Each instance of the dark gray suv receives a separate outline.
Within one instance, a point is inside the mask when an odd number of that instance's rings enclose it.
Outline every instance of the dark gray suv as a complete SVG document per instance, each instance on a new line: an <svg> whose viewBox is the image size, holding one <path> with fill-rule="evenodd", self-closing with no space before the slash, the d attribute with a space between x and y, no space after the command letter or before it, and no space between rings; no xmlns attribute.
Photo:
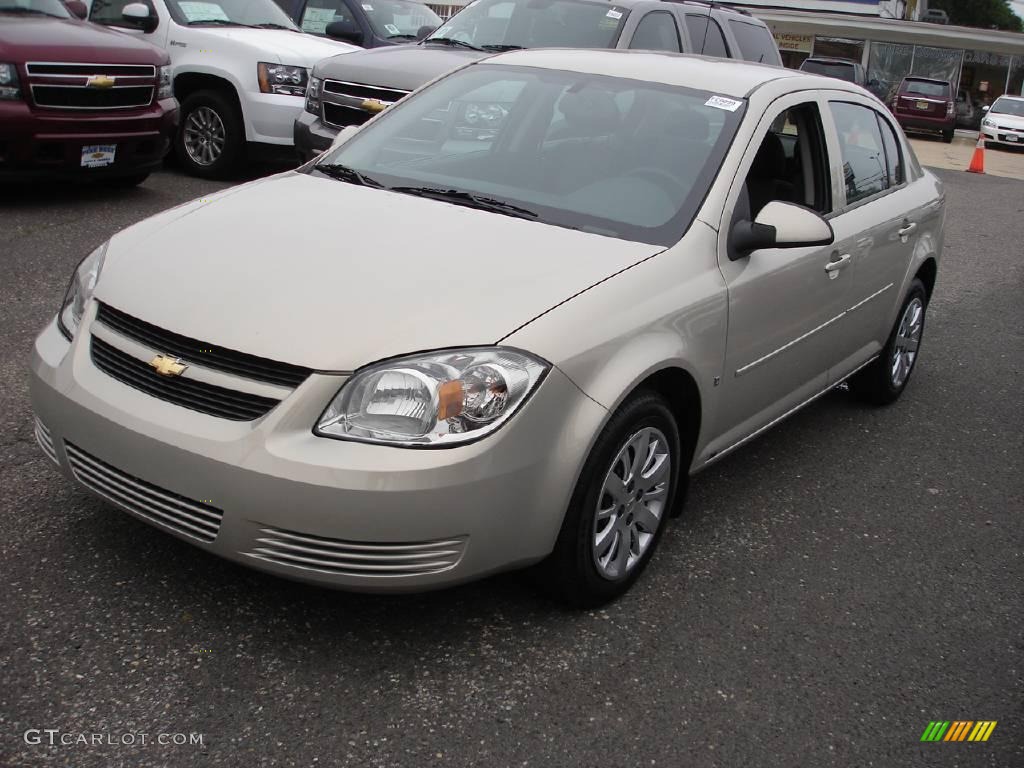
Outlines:
<svg viewBox="0 0 1024 768"><path fill-rule="evenodd" d="M460 66L498 52L523 48L609 48L650 50L700 54L782 66L778 48L768 27L745 11L700 2L652 0L622 0L611 4L605 0L476 0L418 44L369 49L326 59L316 64L309 81L304 110L294 125L295 146L306 161L328 148L341 128L362 124L374 114L430 80ZM498 114L479 109L473 113L451 117L485 130Z"/></svg>

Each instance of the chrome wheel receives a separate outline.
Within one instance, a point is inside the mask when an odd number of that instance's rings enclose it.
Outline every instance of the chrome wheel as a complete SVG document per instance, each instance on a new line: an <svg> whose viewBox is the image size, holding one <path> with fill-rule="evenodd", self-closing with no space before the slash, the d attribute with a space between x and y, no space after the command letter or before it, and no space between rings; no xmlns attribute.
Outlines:
<svg viewBox="0 0 1024 768"><path fill-rule="evenodd" d="M606 473L598 500L593 529L592 554L598 572L607 579L620 580L635 567L651 543L663 518L671 481L671 457L668 440L659 429L648 427L633 434L620 449Z"/></svg>
<svg viewBox="0 0 1024 768"><path fill-rule="evenodd" d="M185 121L183 132L183 141L186 152L191 160L200 166L209 166L216 162L222 155L226 140L226 131L222 120L215 110L206 106L200 106L190 112Z"/></svg>
<svg viewBox="0 0 1024 768"><path fill-rule="evenodd" d="M916 358L922 334L924 313L924 305L920 297L915 297L906 307L900 321L893 347L890 371L891 383L896 388L902 387L910 374Z"/></svg>

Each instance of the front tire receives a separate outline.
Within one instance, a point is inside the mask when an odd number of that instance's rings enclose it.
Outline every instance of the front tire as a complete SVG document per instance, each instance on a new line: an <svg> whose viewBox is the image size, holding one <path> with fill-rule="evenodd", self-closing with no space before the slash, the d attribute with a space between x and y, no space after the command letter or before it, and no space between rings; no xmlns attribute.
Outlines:
<svg viewBox="0 0 1024 768"><path fill-rule="evenodd" d="M175 140L176 155L184 170L190 174L204 178L217 179L228 177L236 171L244 157L245 147L245 132L242 118L237 107L229 96L217 90L204 90L193 93L186 97L181 107L181 121Z"/></svg>
<svg viewBox="0 0 1024 768"><path fill-rule="evenodd" d="M907 384L916 363L923 335L928 296L922 281L914 278L886 344L878 358L850 379L849 385L852 392L863 400L876 405L885 405L895 402L901 395Z"/></svg>
<svg viewBox="0 0 1024 768"><path fill-rule="evenodd" d="M644 390L633 396L616 411L598 438L580 476L552 554L537 568L544 588L560 600L575 607L593 607L608 602L626 592L647 565L661 537L676 498L679 474L689 468L681 466L681 440L673 414L662 395Z"/></svg>

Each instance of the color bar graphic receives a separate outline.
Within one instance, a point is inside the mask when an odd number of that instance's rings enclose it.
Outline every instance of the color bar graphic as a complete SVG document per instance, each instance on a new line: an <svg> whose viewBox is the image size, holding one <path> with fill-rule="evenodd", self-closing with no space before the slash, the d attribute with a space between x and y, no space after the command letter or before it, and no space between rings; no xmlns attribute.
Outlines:
<svg viewBox="0 0 1024 768"><path fill-rule="evenodd" d="M977 742L988 741L998 721L930 721L921 736L920 742L936 742L940 741L953 742L959 742L966 741Z"/></svg>

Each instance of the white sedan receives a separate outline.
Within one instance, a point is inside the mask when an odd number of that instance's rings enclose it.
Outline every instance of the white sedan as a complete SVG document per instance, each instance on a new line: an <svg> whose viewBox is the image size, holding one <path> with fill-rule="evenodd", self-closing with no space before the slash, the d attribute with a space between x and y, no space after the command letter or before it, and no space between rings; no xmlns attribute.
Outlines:
<svg viewBox="0 0 1024 768"><path fill-rule="evenodd" d="M594 605L623 593L640 574L684 497L688 479L841 382L872 403L893 403L903 392L917 363L943 241L944 195L940 181L921 167L886 106L855 85L775 67L660 53L538 50L507 53L468 65L427 86L343 137L315 163L169 210L119 233L91 253L77 269L62 307L34 343L32 390L39 444L72 480L128 512L207 551L283 576L352 589L393 591L435 588L514 568L536 566L555 592L575 605Z"/></svg>
<svg viewBox="0 0 1024 768"><path fill-rule="evenodd" d="M1006 146L1024 147L1024 97L1003 95L999 97L990 107L985 108L986 114L981 123L981 130L987 146L991 144L1000 144Z"/></svg>

